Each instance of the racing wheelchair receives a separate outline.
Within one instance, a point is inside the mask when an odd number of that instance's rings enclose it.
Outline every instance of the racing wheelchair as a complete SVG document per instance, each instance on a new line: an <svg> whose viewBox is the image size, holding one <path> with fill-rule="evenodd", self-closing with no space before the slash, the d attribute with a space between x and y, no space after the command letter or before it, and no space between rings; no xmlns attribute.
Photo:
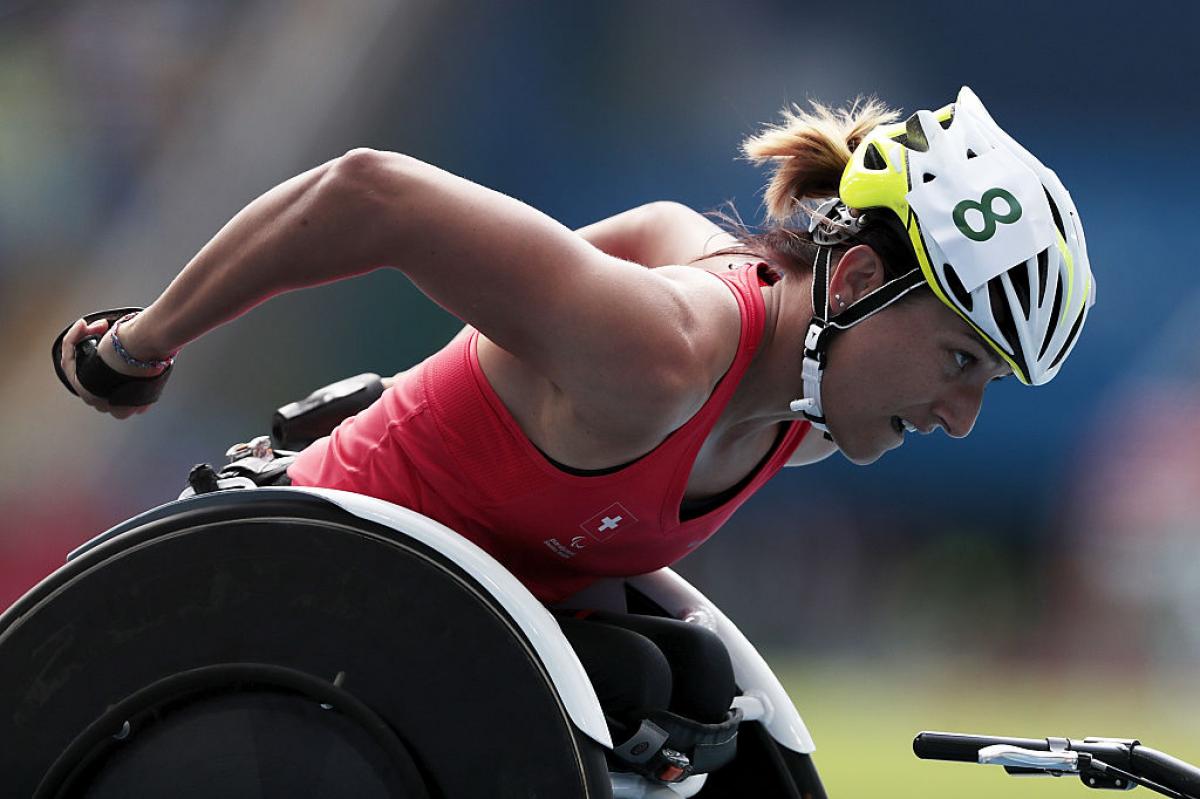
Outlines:
<svg viewBox="0 0 1200 799"><path fill-rule="evenodd" d="M763 659L720 611L669 569L605 585L609 609L680 618L713 629L730 653L738 689L726 725L704 725L652 710L636 732L616 740L591 683L553 616L503 567L472 543L427 517L378 499L341 491L278 485L295 452L383 393L377 375L364 375L326 387L277 411L271 434L231 448L226 467L196 466L181 497L121 523L70 553L67 562L0 615L0 764L4 795L44 797L363 797L579 797L671 799L679 796L826 799L811 756L813 742L795 708ZM1000 765L1010 774L1077 775L1087 788L1125 790L1138 786L1175 799L1200 799L1200 769L1128 738L1029 739L923 731L912 743L917 757ZM129 392L162 390L159 384L125 387ZM85 357L96 341L86 339L76 353ZM51 353L58 370L61 333Z"/></svg>
<svg viewBox="0 0 1200 799"><path fill-rule="evenodd" d="M180 498L137 515L89 541L0 616L0 771L5 777L4 795L46 797L414 797L573 797L669 799L684 796L825 799L811 755L815 746L797 710L764 660L721 611L669 568L603 586L609 609L680 618L713 629L730 651L738 692L725 725L704 725L667 713L651 714L632 735L616 740L587 675L551 613L507 570L477 546L436 521L386 501L349 492L277 484L298 449L377 397L383 388L374 374L330 385L278 411L271 434L233 447L223 468L195 466Z"/></svg>

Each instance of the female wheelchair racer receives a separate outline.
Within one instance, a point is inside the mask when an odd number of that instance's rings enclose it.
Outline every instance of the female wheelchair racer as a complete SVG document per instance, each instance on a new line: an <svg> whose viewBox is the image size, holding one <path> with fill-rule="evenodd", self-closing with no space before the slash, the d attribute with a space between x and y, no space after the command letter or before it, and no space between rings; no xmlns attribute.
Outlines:
<svg viewBox="0 0 1200 799"><path fill-rule="evenodd" d="M743 235L741 248L766 262L714 283L695 268L643 269L580 246L581 240L522 205L404 157L359 152L281 185L234 218L151 308L106 330L77 323L62 337L62 374L89 404L123 417L157 397L178 346L278 291L323 282L396 262L428 295L471 323L470 363L525 444L523 455L540 464L629 474L679 440L698 442L680 461L693 467L665 495L672 517L635 504L629 516L690 532L668 545L630 547L630 537L557 570L548 568L557 553L518 547L515 519L494 515L472 530L487 497L430 513L491 551L541 599L560 599L598 576L650 572L701 541L783 463L810 463L836 450L863 464L902 442L905 430L970 432L987 382L1011 372L1032 385L1051 379L1074 344L1095 296L1081 229L1071 199L1055 176L1000 130L966 88L954 104L895 125L882 113L800 116L761 136L748 152L777 162L768 200L776 220L788 219L800 198L838 193L816 211L807 236L783 226L758 237ZM288 472L300 485L331 486L330 463L357 463L354 430L371 432L372 412L302 454ZM413 394L393 391L372 420L388 426L422 418ZM421 431L414 429L388 463L408 455ZM680 501L700 504L689 531ZM463 467L461 451L442 463ZM615 511L603 520L614 525L626 515ZM340 261L327 249L336 240Z"/></svg>
<svg viewBox="0 0 1200 799"><path fill-rule="evenodd" d="M729 648L740 691L728 723L717 729L664 711L652 712L626 741L614 741L591 682L549 610L488 553L429 518L376 498L333 489L274 487L295 454L273 451L264 438L231 449L230 462L217 473L205 464L194 469L180 500L154 508L98 536L71 554L67 563L0 616L0 706L13 710L0 718L0 765L12 794L42 797L269 797L638 797L721 796L825 796L810 757L814 743L786 693L756 651L718 609L668 569L605 587L611 608L685 619L713 630Z"/></svg>

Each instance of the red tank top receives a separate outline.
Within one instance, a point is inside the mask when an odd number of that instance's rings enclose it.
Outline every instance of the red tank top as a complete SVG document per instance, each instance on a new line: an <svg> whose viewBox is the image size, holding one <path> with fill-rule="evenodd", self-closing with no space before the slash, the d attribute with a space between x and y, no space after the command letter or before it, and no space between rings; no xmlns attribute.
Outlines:
<svg viewBox="0 0 1200 799"><path fill-rule="evenodd" d="M810 427L807 421L790 422L758 469L726 501L694 518L680 520L680 507L694 460L752 360L762 336L766 311L759 287L767 283L755 263L717 276L730 288L740 306L741 334L735 359L700 410L650 452L624 467L599 475L575 475L555 465L530 442L482 373L476 353L477 330L461 336L407 372L372 405L303 451L287 471L293 485L337 488L377 497L415 510L450 527L479 545L508 568L543 602L560 601L601 577L639 575L674 563L712 535L746 500L785 464Z"/></svg>

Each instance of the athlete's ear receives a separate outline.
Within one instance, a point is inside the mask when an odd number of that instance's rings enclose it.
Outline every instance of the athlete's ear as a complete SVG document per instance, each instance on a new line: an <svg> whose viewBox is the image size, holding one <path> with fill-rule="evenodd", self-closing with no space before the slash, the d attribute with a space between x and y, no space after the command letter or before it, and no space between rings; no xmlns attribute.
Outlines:
<svg viewBox="0 0 1200 799"><path fill-rule="evenodd" d="M860 244L852 247L843 254L834 271L831 280L829 292L829 308L831 315L836 315L852 304L884 283L884 264L876 252L869 246Z"/></svg>

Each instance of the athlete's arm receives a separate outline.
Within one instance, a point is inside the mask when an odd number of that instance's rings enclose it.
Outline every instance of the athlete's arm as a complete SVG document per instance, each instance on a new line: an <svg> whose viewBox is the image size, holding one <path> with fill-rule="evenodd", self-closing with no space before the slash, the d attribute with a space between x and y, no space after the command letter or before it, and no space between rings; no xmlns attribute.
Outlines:
<svg viewBox="0 0 1200 799"><path fill-rule="evenodd" d="M624 401L642 409L649 396L693 406L693 390L703 396L715 345L701 321L705 313L665 270L648 270L603 253L548 216L512 198L404 155L358 149L279 185L245 207L208 243L152 306L129 324L140 350L127 343L134 356L145 358L166 354L279 293L338 280L386 266L399 269L427 295L572 396L603 404Z"/></svg>
<svg viewBox="0 0 1200 799"><path fill-rule="evenodd" d="M344 256L355 235L354 226L330 209L329 199L337 181L336 158L273 187L241 210L196 254L158 299L122 328L122 339L131 354L144 360L157 360L177 351L191 341L284 291L330 282L373 270L377 266Z"/></svg>
<svg viewBox="0 0 1200 799"><path fill-rule="evenodd" d="M427 295L580 404L606 409L618 404L632 412L654 398L690 408L712 388L708 373L721 342L703 322L709 317L707 304L728 300L718 283L705 284L701 295L668 270L648 270L602 252L550 217L512 198L403 155L359 149L343 157L342 193L359 204L358 213L375 224L366 225L359 251L367 262L396 266Z"/></svg>
<svg viewBox="0 0 1200 799"><path fill-rule="evenodd" d="M654 201L619 213L577 229L575 232L595 247L608 255L649 268L686 263L720 248L737 244L737 240L706 217L683 204L672 201ZM393 377L383 378L384 385L389 386L403 375L403 370ZM460 333L469 329L467 325Z"/></svg>

